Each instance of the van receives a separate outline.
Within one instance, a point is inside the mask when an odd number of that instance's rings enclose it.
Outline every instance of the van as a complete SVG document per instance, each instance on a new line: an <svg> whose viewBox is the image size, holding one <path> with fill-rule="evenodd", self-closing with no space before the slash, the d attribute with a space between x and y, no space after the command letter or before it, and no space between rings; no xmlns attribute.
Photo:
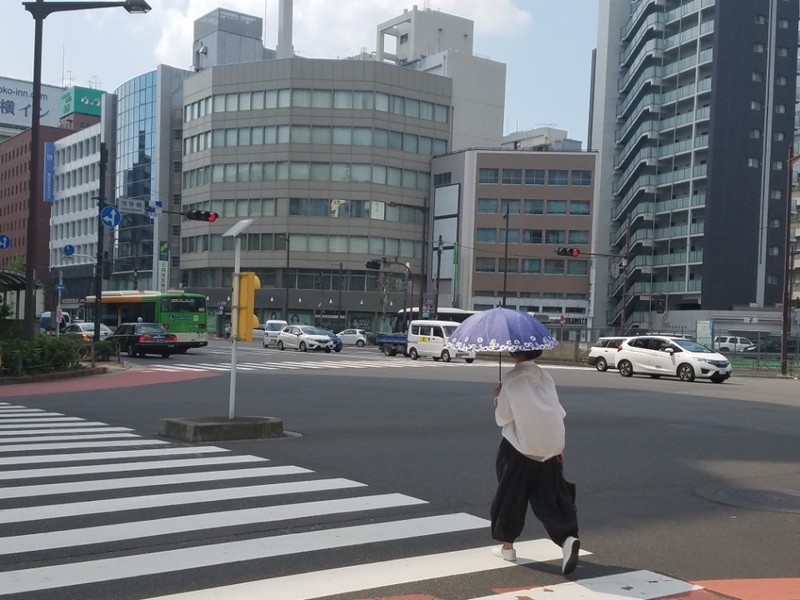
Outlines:
<svg viewBox="0 0 800 600"><path fill-rule="evenodd" d="M41 313L39 320L39 329L40 333L55 333L55 325L52 311L46 311ZM59 327L59 333L63 333L68 325L70 324L71 320L70 314L66 311L62 311L62 315Z"/></svg>
<svg viewBox="0 0 800 600"><path fill-rule="evenodd" d="M715 350L722 352L742 352L754 344L748 338L735 336L716 336L713 345Z"/></svg>
<svg viewBox="0 0 800 600"><path fill-rule="evenodd" d="M276 345L278 333L289 324L284 320L267 320L264 325L263 347L265 348Z"/></svg>
<svg viewBox="0 0 800 600"><path fill-rule="evenodd" d="M421 356L430 356L436 361L450 362L451 358L462 358L468 363L472 363L475 358L475 352L458 352L453 349L445 348L448 338L458 326L458 323L448 321L426 320L415 320L410 323L407 339L407 352L410 357L415 360Z"/></svg>

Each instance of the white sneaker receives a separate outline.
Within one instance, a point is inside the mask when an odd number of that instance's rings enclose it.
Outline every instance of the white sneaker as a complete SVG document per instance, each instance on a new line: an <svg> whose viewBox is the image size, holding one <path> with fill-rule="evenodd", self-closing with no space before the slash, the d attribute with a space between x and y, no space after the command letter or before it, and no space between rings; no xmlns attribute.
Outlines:
<svg viewBox="0 0 800 600"><path fill-rule="evenodd" d="M568 575L574 571L577 565L580 547L580 541L577 537L570 536L565 541L562 547L563 553L562 574Z"/></svg>
<svg viewBox="0 0 800 600"><path fill-rule="evenodd" d="M501 544L501 546L496 546L491 549L492 554L507 561L513 562L516 561L516 552L514 548L508 549L504 548Z"/></svg>

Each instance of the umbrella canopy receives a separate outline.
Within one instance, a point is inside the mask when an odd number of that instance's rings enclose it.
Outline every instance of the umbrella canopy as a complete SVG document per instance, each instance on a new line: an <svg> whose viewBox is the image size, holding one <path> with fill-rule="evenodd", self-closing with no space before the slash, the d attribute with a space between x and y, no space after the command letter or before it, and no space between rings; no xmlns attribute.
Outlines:
<svg viewBox="0 0 800 600"><path fill-rule="evenodd" d="M530 314L501 307L497 307L471 316L461 323L449 337L446 346L462 352L475 351L519 352L523 351L552 349L558 344L557 340L543 324Z"/></svg>

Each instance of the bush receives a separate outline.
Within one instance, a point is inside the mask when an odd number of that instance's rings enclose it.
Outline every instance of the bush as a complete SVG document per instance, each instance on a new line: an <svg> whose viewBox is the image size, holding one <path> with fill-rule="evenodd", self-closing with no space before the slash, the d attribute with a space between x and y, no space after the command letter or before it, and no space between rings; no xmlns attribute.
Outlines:
<svg viewBox="0 0 800 600"><path fill-rule="evenodd" d="M39 335L33 343L21 337L12 337L0 341L0 358L3 376L19 376L40 373L81 369L85 362L91 359L91 343L86 343L75 339L59 336ZM115 351L114 345L105 341L100 341L95 348L95 360L106 362Z"/></svg>

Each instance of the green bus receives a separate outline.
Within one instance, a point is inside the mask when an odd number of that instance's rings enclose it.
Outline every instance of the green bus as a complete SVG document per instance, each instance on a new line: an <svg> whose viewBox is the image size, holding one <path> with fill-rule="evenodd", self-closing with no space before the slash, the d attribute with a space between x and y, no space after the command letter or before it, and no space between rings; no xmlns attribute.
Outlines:
<svg viewBox="0 0 800 600"><path fill-rule="evenodd" d="M188 349L208 346L206 298L204 295L174 291L160 292L156 291L122 290L109 290L102 293L101 301L102 309L100 320L113 330L122 323L135 322L141 317L142 321L160 323L171 333L176 335L178 340L178 352L185 353ZM86 296L84 307L84 317L86 321L94 321L96 296Z"/></svg>

